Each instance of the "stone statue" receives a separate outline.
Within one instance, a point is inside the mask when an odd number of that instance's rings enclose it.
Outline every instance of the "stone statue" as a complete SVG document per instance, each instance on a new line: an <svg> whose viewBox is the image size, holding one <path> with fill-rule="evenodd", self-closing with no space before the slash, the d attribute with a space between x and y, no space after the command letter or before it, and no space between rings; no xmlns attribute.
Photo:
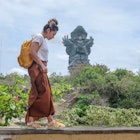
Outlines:
<svg viewBox="0 0 140 140"><path fill-rule="evenodd" d="M69 70L74 67L78 65L79 64L88 64L89 66L89 62L88 55L90 54L92 45L93 45L93 39L91 36L90 39L87 39L87 33L82 26L78 26L73 30L75 31L71 32L71 37L69 40L68 36L64 36L63 41L64 46L66 46L66 52L69 56L69 64L68 68Z"/></svg>

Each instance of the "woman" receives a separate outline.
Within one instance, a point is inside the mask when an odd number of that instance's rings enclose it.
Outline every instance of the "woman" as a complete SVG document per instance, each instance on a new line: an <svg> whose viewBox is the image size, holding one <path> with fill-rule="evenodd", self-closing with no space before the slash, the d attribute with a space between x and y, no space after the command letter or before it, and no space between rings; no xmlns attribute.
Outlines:
<svg viewBox="0 0 140 140"><path fill-rule="evenodd" d="M60 123L53 119L53 114L54 116L55 111L52 99L52 94L50 85L47 74L48 51L48 49L47 44L45 39L50 40L55 36L58 30L58 23L56 19L51 19L44 27L42 33L37 35L33 38L30 53L30 55L34 61L31 67L27 69L30 77L31 83L31 88L28 103L28 110L26 116L26 123L28 127L38 128L43 127L35 122L36 121L43 117L47 117L48 121L48 128L60 128L65 127L65 125L61 123Z"/></svg>

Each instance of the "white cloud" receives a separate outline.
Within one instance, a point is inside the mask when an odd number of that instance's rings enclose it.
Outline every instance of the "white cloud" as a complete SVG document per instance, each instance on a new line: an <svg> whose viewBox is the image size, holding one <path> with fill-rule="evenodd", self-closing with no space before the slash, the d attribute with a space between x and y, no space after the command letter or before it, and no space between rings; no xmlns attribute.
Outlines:
<svg viewBox="0 0 140 140"><path fill-rule="evenodd" d="M13 68L9 70L8 73L17 73L21 75L26 75L24 74L28 75L28 74L27 70L24 70L20 68Z"/></svg>

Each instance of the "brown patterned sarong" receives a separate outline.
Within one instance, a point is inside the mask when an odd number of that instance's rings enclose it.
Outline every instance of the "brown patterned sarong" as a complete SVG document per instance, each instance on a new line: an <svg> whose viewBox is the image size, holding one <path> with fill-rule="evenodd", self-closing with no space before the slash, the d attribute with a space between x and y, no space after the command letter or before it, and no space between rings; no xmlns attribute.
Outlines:
<svg viewBox="0 0 140 140"><path fill-rule="evenodd" d="M31 83L31 88L28 101L28 108L25 121L26 121L26 124L29 120L29 116L33 117L35 121L43 117L49 117L47 116L52 115L56 112L55 111L52 99L52 95L51 88L47 74L48 73L43 73L40 69L38 65L34 62L30 68L29 67L28 72L30 77Z"/></svg>

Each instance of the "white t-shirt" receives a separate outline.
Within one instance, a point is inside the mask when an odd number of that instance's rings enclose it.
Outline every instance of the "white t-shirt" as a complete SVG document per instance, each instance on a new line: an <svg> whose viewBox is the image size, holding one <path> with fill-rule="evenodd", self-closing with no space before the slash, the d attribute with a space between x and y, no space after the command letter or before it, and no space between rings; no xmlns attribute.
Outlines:
<svg viewBox="0 0 140 140"><path fill-rule="evenodd" d="M38 35L34 36L32 42L38 42L40 47L37 53L38 56L40 60L44 61L48 61L48 47L45 39L42 34L36 34Z"/></svg>

